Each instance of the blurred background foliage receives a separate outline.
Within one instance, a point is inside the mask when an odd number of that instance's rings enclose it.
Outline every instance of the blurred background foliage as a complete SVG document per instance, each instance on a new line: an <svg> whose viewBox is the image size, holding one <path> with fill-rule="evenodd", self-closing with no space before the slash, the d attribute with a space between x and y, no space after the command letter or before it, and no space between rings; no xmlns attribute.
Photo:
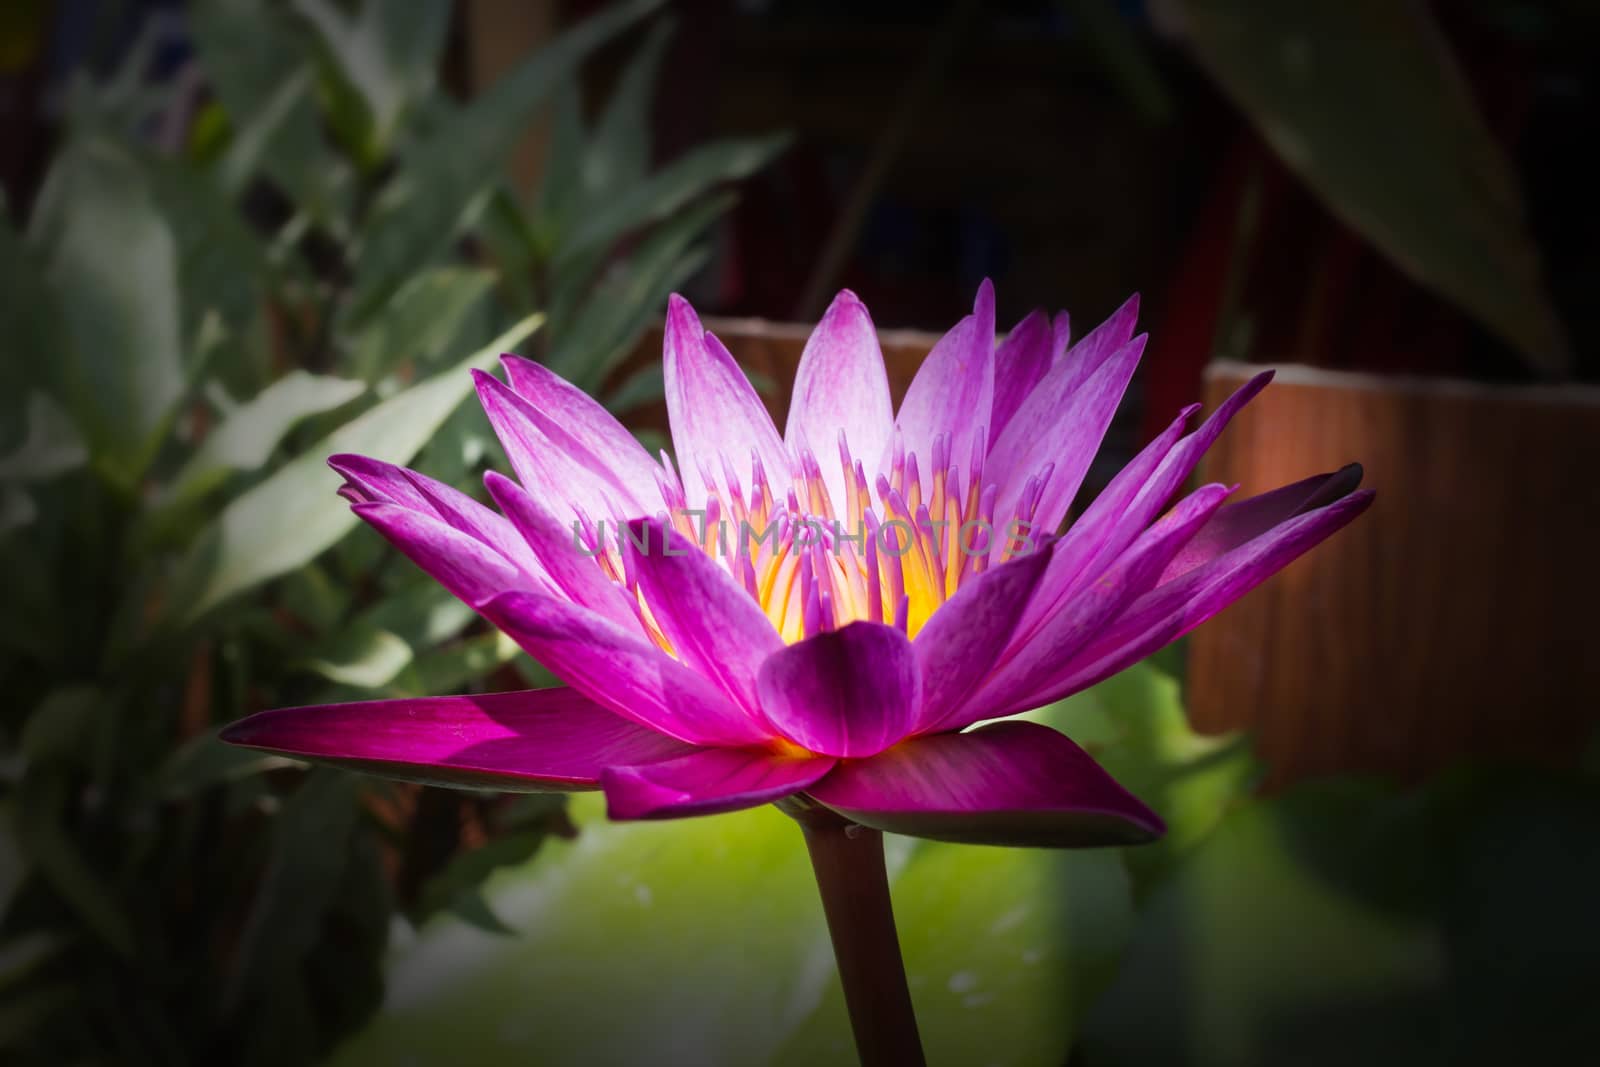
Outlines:
<svg viewBox="0 0 1600 1067"><path fill-rule="evenodd" d="M191 51L173 62L162 22L76 66L55 100L60 132L29 192L0 222L0 681L0 1061L27 1064L650 1062L838 1062L850 1047L825 933L795 828L771 810L665 825L607 825L596 798L502 797L394 785L221 746L219 725L271 705L548 684L542 670L354 522L323 460L335 451L366 451L473 491L498 454L465 373L513 347L592 391L656 445L660 369L630 357L674 288L712 283L718 309L790 317L807 294L854 284L885 321L948 322L980 276L1014 270L1017 309L1072 291L1081 323L1114 306L1163 258L1179 261L1173 292L1146 300L1159 322L1143 406L1162 420L1196 394L1194 358L1286 347L1313 364L1444 368L1501 381L1593 372L1593 218L1523 210L1517 172L1419 5L1287 5L1241 0L1060 0L1045 18L1074 44L1035 31L1038 5L1000 4L986 36L971 32L979 4L942 4L926 53L904 46L903 4L854 24L840 69L816 72L814 33L745 53L751 90L708 103L725 122L662 136L657 103L740 31L695 5L595 4L477 93L443 76L461 13L442 0L197 0L182 16ZM893 841L891 877L916 1001L934 1063L1182 1064L1567 1062L1600 1039L1585 998L1600 982L1592 902L1600 892L1600 759L1557 773L1469 766L1408 789L1347 777L1259 794L1264 767L1244 735L1197 735L1185 720L1177 655L1032 715L1076 737L1171 824L1159 846L1073 855ZM1547 47L1594 25L1584 5L1484 1L1471 7L1513 41ZM1017 71L1043 71L1096 102L1063 138L1058 110L983 95ZM775 131L788 113L811 134L861 146L845 181ZM1283 296L1308 248L1316 278L1340 264L1348 305ZM875 43L920 72L898 96L847 58ZM1394 306L1433 308L1467 326L1420 344L1395 328ZM1289 172L1367 243L1357 254L1283 184ZM507 171L530 124L547 131L537 182L519 183ZM32 1L7 7L0 71L42 11ZM1218 136L1213 82L1256 132ZM1196 60L1180 68L1129 14L1147 15ZM962 184L992 201L993 218L947 207ZM768 243L747 263L727 235L755 224ZM1179 200L1200 220L1175 241ZM1214 188L1188 179L1221 158Z"/></svg>

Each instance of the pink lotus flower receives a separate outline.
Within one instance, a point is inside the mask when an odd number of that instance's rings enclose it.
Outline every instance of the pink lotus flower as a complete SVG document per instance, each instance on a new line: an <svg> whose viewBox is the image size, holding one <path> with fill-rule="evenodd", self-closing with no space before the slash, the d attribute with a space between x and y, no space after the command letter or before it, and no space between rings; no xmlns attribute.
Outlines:
<svg viewBox="0 0 1600 1067"><path fill-rule="evenodd" d="M1263 374L1186 435L1187 409L1056 537L1134 371L1146 338L1133 336L1137 298L1070 347L1066 315L1031 314L996 346L992 287L983 284L973 311L935 345L896 413L871 319L854 294L840 293L806 344L782 436L734 360L681 298L672 298L666 327L665 391L677 461L653 458L598 403L537 364L506 356L507 383L480 373L478 394L519 480L491 472L485 482L499 512L421 474L354 454L332 458L358 515L570 686L563 689L395 700L267 711L229 727L226 740L399 777L510 790L603 789L614 819L689 817L785 800L792 809L822 807L866 827L950 841L1057 846L1136 842L1160 834L1162 821L1059 732L1024 720L975 725L1033 708L1093 685L1183 635L1356 516L1371 502L1352 467L1226 506L1229 488L1206 484L1163 511L1232 416L1267 382Z"/></svg>

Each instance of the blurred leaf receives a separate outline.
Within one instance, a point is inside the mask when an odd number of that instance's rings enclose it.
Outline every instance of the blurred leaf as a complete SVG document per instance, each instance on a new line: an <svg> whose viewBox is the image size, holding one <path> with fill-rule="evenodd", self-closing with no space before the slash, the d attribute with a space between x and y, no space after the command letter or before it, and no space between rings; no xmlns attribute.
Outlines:
<svg viewBox="0 0 1600 1067"><path fill-rule="evenodd" d="M454 120L403 151L401 170L381 194L357 258L355 286L348 307L349 322L358 325L377 312L408 277L450 245L472 208L496 185L501 165L537 108L572 76L589 53L659 5L660 0L635 0L608 8L564 32L465 106Z"/></svg>
<svg viewBox="0 0 1600 1067"><path fill-rule="evenodd" d="M605 198L640 182L646 177L650 161L652 109L659 98L657 83L662 61L674 29L674 19L664 15L652 28L645 42L631 59L614 89L581 157L580 173L584 205L597 205Z"/></svg>
<svg viewBox="0 0 1600 1067"><path fill-rule="evenodd" d="M1406 272L1488 326L1539 370L1552 375L1568 371L1571 356L1564 332L1542 283L1535 246L1527 230L1512 166L1483 121L1442 34L1423 5L1361 0L1332 4L1284 4L1266 0L1180 0L1186 31L1202 62L1278 153L1335 212Z"/></svg>
<svg viewBox="0 0 1600 1067"><path fill-rule="evenodd" d="M23 782L14 812L17 836L28 861L95 934L120 955L131 958L135 952L134 931L113 890L88 861L64 821L69 806L65 781L51 775L29 775Z"/></svg>
<svg viewBox="0 0 1600 1067"><path fill-rule="evenodd" d="M18 841L14 826L13 803L8 799L0 799L0 926L3 926L10 904L29 873L27 861Z"/></svg>
<svg viewBox="0 0 1600 1067"><path fill-rule="evenodd" d="M72 422L56 403L43 393L35 392L28 395L26 436L20 445L8 455L0 456L0 481L32 482L44 481L81 466L87 455L81 438Z"/></svg>
<svg viewBox="0 0 1600 1067"><path fill-rule="evenodd" d="M365 688L376 688L387 684L412 661L412 649L405 641L388 631L357 623L331 637L319 640L316 644L317 653L303 661L302 666L333 682Z"/></svg>
<svg viewBox="0 0 1600 1067"><path fill-rule="evenodd" d="M442 910L450 910L468 924L491 933L508 934L516 932L497 917L482 895L482 885L496 870L525 863L533 857L545 839L545 832L529 831L502 836L454 857L446 867L426 883L419 894L417 913L422 919Z"/></svg>
<svg viewBox="0 0 1600 1067"><path fill-rule="evenodd" d="M431 695L456 691L471 682L481 680L518 655L521 647L497 630L457 642L418 658L413 665L414 670L400 680L408 695Z"/></svg>
<svg viewBox="0 0 1600 1067"><path fill-rule="evenodd" d="M1346 784L1304 787L1231 813L1205 844L1154 892L1117 980L1087 1021L1083 1048L1085 1060L1096 1064L1247 1065L1440 1062L1437 991L1446 956L1436 930L1429 925L1375 908L1329 884L1299 858L1309 852L1330 868L1368 867L1377 878L1385 874L1364 855L1364 834L1350 832L1391 795L1374 787Z"/></svg>
<svg viewBox="0 0 1600 1067"><path fill-rule="evenodd" d="M472 609L430 578L422 577L402 591L388 593L359 617L363 623L393 632L415 649L428 649L456 635L476 616Z"/></svg>
<svg viewBox="0 0 1600 1067"><path fill-rule="evenodd" d="M552 334L550 368L587 390L595 391L610 372L625 358L651 321L658 316L667 296L703 263L703 255L691 250L691 246L734 202L733 193L708 198L658 228L599 284L590 286L576 314Z"/></svg>
<svg viewBox="0 0 1600 1067"><path fill-rule="evenodd" d="M170 494L178 498L212 483L219 473L256 470L266 464L284 437L302 419L339 408L365 392L364 383L294 370L262 390L259 394L235 409L205 438L176 477Z"/></svg>
<svg viewBox="0 0 1600 1067"><path fill-rule="evenodd" d="M757 171L787 147L790 139L786 133L763 137L722 141L691 149L647 179L630 186L583 217L581 224L562 240L556 261L565 262L591 249L607 246L618 238L647 224L669 218L701 195L721 183L741 179Z"/></svg>
<svg viewBox="0 0 1600 1067"><path fill-rule="evenodd" d="M60 304L72 308L64 320L72 345L60 356L67 364L65 398L90 445L95 465L121 487L130 490L156 452L164 426L183 390L177 261L172 233L154 206L137 169L128 158L103 142L91 141L71 146L52 169L49 208L35 212L36 235L48 252L47 276Z"/></svg>
<svg viewBox="0 0 1600 1067"><path fill-rule="evenodd" d="M337 74L358 91L374 124L373 137L380 148L391 140L407 103L432 89L449 22L450 8L449 0L363 0L356 15L347 15L328 0L295 0L295 6L315 26L336 62Z"/></svg>
<svg viewBox="0 0 1600 1067"><path fill-rule="evenodd" d="M23 535L0 538L0 588L4 588L6 596L0 597L0 648L22 652L44 663L57 665L66 653L64 604L55 574L47 564L48 556Z"/></svg>
<svg viewBox="0 0 1600 1067"><path fill-rule="evenodd" d="M618 417L642 407L663 402L665 393L663 368L656 363L643 368L626 379L620 386L605 397L605 406Z"/></svg>
<svg viewBox="0 0 1600 1067"><path fill-rule="evenodd" d="M583 194L583 167L586 144L580 85L576 80L557 93L551 106L550 133L545 165L539 176L540 183L533 205L533 215L542 233L549 234L578 207ZM550 247L541 247L538 251L547 255Z"/></svg>
<svg viewBox="0 0 1600 1067"><path fill-rule="evenodd" d="M0 216L0 335L4 340L0 355L0 448L13 448L27 433L27 416L23 401L38 388L48 384L59 387L60 353L66 344L53 297L44 285L43 270L12 228L8 220Z"/></svg>
<svg viewBox="0 0 1600 1067"><path fill-rule="evenodd" d="M420 273L403 284L390 300L385 312L359 333L351 360L351 372L369 382L375 382L408 361L433 357L454 341L469 313L494 284L494 274L490 271L449 265Z"/></svg>
<svg viewBox="0 0 1600 1067"><path fill-rule="evenodd" d="M1211 833L1230 809L1247 798L1262 773L1243 735L1201 736L1189 728L1177 682L1148 663L1140 663L1079 694L1024 716L1058 729L1089 751L1118 781L1142 799L1167 822L1167 834L1157 842L1123 852L1142 895L1180 859Z"/></svg>
<svg viewBox="0 0 1600 1067"><path fill-rule="evenodd" d="M261 773L265 771L294 765L294 761L267 753L224 743L217 736L218 730L211 730L193 737L178 747L154 774L153 783L157 792L163 799L174 800L190 796L211 787Z"/></svg>
<svg viewBox="0 0 1600 1067"><path fill-rule="evenodd" d="M341 478L325 465L329 455L345 452L368 454L396 463L406 463L473 388L469 370L489 366L496 356L532 333L541 322L538 316L529 316L464 361L368 410L231 502L201 536L183 563L175 607L181 620L189 623L228 598L307 563L347 533L358 521L337 491Z"/></svg>
<svg viewBox="0 0 1600 1067"><path fill-rule="evenodd" d="M224 995L225 1003L236 1008L245 998L272 988L281 979L293 974L316 943L324 912L337 891L350 856L349 844L359 811L356 785L351 776L332 770L312 771L285 803L273 822L271 854L241 934L235 967Z"/></svg>
<svg viewBox="0 0 1600 1067"><path fill-rule="evenodd" d="M435 919L393 957L384 1009L333 1061L341 1067L396 1062L686 1063L849 1062L849 1035L839 1009L832 955L800 833L791 820L770 807L709 818L652 824L604 823L600 797L584 794L570 804L582 831L575 841L548 840L530 864L491 875L482 894L495 915L521 933L516 937L491 936L447 915ZM1060 1063L1071 1041L1076 1010L1109 975L1130 919L1126 881L1114 853L1064 853L894 842L891 872L907 962L931 1063Z"/></svg>
<svg viewBox="0 0 1600 1067"><path fill-rule="evenodd" d="M56 762L77 763L85 759L90 751L89 741L95 722L95 717L104 700L103 694L93 686L79 684L55 689L29 713L21 734L20 750L30 765Z"/></svg>

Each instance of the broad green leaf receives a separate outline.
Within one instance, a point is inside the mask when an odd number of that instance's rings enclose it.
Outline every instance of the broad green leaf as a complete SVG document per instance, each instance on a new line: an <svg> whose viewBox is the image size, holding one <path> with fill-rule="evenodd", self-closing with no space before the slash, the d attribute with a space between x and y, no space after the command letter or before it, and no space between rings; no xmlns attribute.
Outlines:
<svg viewBox="0 0 1600 1067"><path fill-rule="evenodd" d="M472 389L470 369L487 367L499 353L517 344L539 326L540 316L529 316L459 364L371 408L231 502L201 536L182 564L175 607L181 621L192 621L223 601L306 563L343 537L358 521L337 491L341 478L325 465L329 455L345 452L369 454L397 464L407 462Z"/></svg>
<svg viewBox="0 0 1600 1067"><path fill-rule="evenodd" d="M96 467L122 487L131 488L154 455L163 428L184 388L176 250L171 230L156 209L133 161L102 141L73 144L55 166L51 210L41 225L48 259L47 276L59 306L72 309L64 318L71 349L57 357L67 361L66 400L89 444Z"/></svg>
<svg viewBox="0 0 1600 1067"><path fill-rule="evenodd" d="M1242 1067L1288 1063L1440 1062L1437 992L1445 966L1445 951L1436 926L1371 905L1319 872L1363 866L1370 813L1391 801L1388 792L1364 785L1330 785L1303 788L1231 813L1213 835L1152 894L1122 970L1085 1025L1084 1061L1105 1065L1212 1064ZM1407 879L1410 871L1387 868L1387 877Z"/></svg>
<svg viewBox="0 0 1600 1067"><path fill-rule="evenodd" d="M304 418L336 409L364 393L364 383L295 370L274 382L255 397L234 409L202 442L175 479L171 494L180 498L212 484L220 473L255 470L266 464L287 433Z"/></svg>
<svg viewBox="0 0 1600 1067"><path fill-rule="evenodd" d="M21 732L20 750L30 764L62 762L79 763L86 758L90 750L90 737L95 725L96 713L100 710L104 700L103 694L92 685L80 684L66 686L52 691L29 715Z"/></svg>
<svg viewBox="0 0 1600 1067"><path fill-rule="evenodd" d="M786 148L790 139L786 133L763 137L720 141L692 149L646 179L631 185L585 216L578 228L563 238L557 259L558 264L596 248L609 246L614 240L643 226L669 218L703 194L722 183L737 180L753 174Z"/></svg>
<svg viewBox="0 0 1600 1067"><path fill-rule="evenodd" d="M385 312L358 333L351 361L351 374L373 383L410 360L431 358L454 341L469 313L489 290L495 279L490 271L448 265L423 272L403 284L391 299Z"/></svg>
<svg viewBox="0 0 1600 1067"><path fill-rule="evenodd" d="M1140 663L1080 694L1025 715L1061 731L1089 751L1116 779L1152 807L1167 822L1167 833L1160 841L1124 852L1141 894L1211 832L1232 807L1244 801L1260 777L1261 769L1242 734L1202 736L1188 726L1177 681L1147 663Z"/></svg>
<svg viewBox="0 0 1600 1067"><path fill-rule="evenodd" d="M0 456L0 481L31 482L44 481L81 466L88 455L81 438L71 420L50 397L37 391L28 396L26 434L20 445L8 455Z"/></svg>
<svg viewBox="0 0 1600 1067"><path fill-rule="evenodd" d="M335 683L363 688L376 688L389 684L412 660L412 649L405 641L391 632L367 625L354 624L338 634L316 641L314 654L301 662L303 667Z"/></svg>
<svg viewBox="0 0 1600 1067"><path fill-rule="evenodd" d="M386 186L358 252L355 284L348 310L348 322L359 326L380 309L406 278L451 245L460 227L470 220L469 208L480 205L498 182L501 166L532 115L568 79L591 52L659 5L660 0L636 0L603 10L562 34L467 105L454 119L403 152L400 173Z"/></svg>
<svg viewBox="0 0 1600 1067"><path fill-rule="evenodd" d="M605 405L614 415L621 416L641 407L662 402L665 394L663 366L651 364L632 375L604 398Z"/></svg>
<svg viewBox="0 0 1600 1067"><path fill-rule="evenodd" d="M393 632L416 649L428 649L456 635L475 617L473 610L430 578L419 575L419 579L401 590L388 593L358 618L366 624Z"/></svg>
<svg viewBox="0 0 1600 1067"><path fill-rule="evenodd" d="M537 251L547 255L554 244L553 235L563 221L570 216L582 199L583 159L587 144L582 109L580 86L574 82L556 94L551 106L549 143L545 165L539 177L539 187L530 209L543 240Z"/></svg>
<svg viewBox="0 0 1600 1067"><path fill-rule="evenodd" d="M1478 112L1449 48L1425 6L1370 0L1325 4L1287 4L1269 0L1182 0L1183 25L1202 62L1278 153L1342 219L1370 240L1400 268L1485 324L1543 372L1560 373L1571 364L1567 339L1542 282L1512 165Z"/></svg>
<svg viewBox="0 0 1600 1067"><path fill-rule="evenodd" d="M0 218L0 339L0 442L0 449L12 449L26 436L28 415L24 401L37 389L51 385L58 398L64 391L59 380L61 351L65 346L64 334L54 301L44 283L42 267L5 218Z"/></svg>
<svg viewBox="0 0 1600 1067"><path fill-rule="evenodd" d="M574 841L549 840L526 866L497 872L484 884L483 899L517 936L490 935L448 915L428 922L413 942L396 946L383 1010L334 1060L339 1067L393 1063L669 1063L730 1064L850 1062L848 1030L839 1011L833 959L800 832L790 819L770 807L715 817L654 824L607 824L598 795L577 796L570 807L581 830ZM1082 1001L1106 980L1130 918L1126 880L1115 855L993 849L893 840L892 889L930 1063L1062 1063Z"/></svg>
<svg viewBox="0 0 1600 1067"><path fill-rule="evenodd" d="M402 676L397 683L405 695L434 695L456 691L469 683L483 680L499 667L519 656L520 648L511 639L496 630L462 640L417 658L411 671Z"/></svg>

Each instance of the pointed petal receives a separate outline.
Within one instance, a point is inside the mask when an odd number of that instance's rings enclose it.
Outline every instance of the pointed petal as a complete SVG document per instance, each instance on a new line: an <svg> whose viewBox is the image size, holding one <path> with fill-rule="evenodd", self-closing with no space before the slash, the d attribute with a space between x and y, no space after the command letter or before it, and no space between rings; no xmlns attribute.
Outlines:
<svg viewBox="0 0 1600 1067"><path fill-rule="evenodd" d="M758 748L710 748L665 761L639 766L610 768L601 776L611 820L659 819L711 814L743 809L779 800L808 788L831 769L836 761L825 757L793 757Z"/></svg>
<svg viewBox="0 0 1600 1067"><path fill-rule="evenodd" d="M992 411L994 392L994 301L992 284L986 279L978 291L973 314L963 319L936 343L910 384L895 421L907 453L917 456L925 483L932 477L930 461L935 440L944 434L950 437L949 455L962 465L968 461L988 413ZM879 459L878 471L886 473L892 446ZM924 493L932 487L924 484Z"/></svg>
<svg viewBox="0 0 1600 1067"><path fill-rule="evenodd" d="M365 456L350 454L338 454L328 458L329 465L344 477L353 502L393 503L435 518L481 541L530 574L542 575L542 568L504 517L450 486L414 471Z"/></svg>
<svg viewBox="0 0 1600 1067"><path fill-rule="evenodd" d="M755 599L726 570L692 542L657 518L632 522L632 536L625 539L648 609L680 661L718 684L729 698L754 715L760 715L756 676L766 658L785 647L782 639Z"/></svg>
<svg viewBox="0 0 1600 1067"><path fill-rule="evenodd" d="M1107 358L1085 382L1076 382L1076 365L1071 360L1054 366L1023 403L989 455L987 470L999 485L994 515L1010 520L1026 482L1050 463L1055 466L1041 493L1035 513L1035 528L1052 534L1064 518L1098 450L1142 354L1146 336L1141 335Z"/></svg>
<svg viewBox="0 0 1600 1067"><path fill-rule="evenodd" d="M1089 379L1102 364L1131 340L1137 323L1140 300L1139 294L1135 293L1108 318L1076 343L1067 348L1064 343L1057 348L1056 365L1071 364L1074 381L1079 384ZM1056 335L1058 342L1065 342L1068 333L1066 320L1058 319L1056 325Z"/></svg>
<svg viewBox="0 0 1600 1067"><path fill-rule="evenodd" d="M1053 335L1050 320L1042 310L1036 310L1019 322L997 348L995 356L995 382L992 412L990 417L988 448L993 446L1026 397L1041 380L1051 365Z"/></svg>
<svg viewBox="0 0 1600 1067"><path fill-rule="evenodd" d="M482 613L557 677L599 704L623 716L693 745L748 745L770 741L771 732L731 702L713 683L640 637L579 606L553 598L512 593L483 605Z"/></svg>
<svg viewBox="0 0 1600 1067"><path fill-rule="evenodd" d="M628 631L643 636L643 631L631 602L631 594L609 579L575 533L576 520L564 524L518 484L491 470L485 474L485 485L530 552L550 579L557 594L599 614Z"/></svg>
<svg viewBox="0 0 1600 1067"><path fill-rule="evenodd" d="M1259 536L1292 517L1322 507L1351 493L1358 487L1363 473L1359 464L1351 464L1339 471L1321 475L1252 497L1219 510L1169 563L1158 584L1164 584Z"/></svg>
<svg viewBox="0 0 1600 1067"><path fill-rule="evenodd" d="M1209 485L1197 490L1146 531L1112 567L1079 590L1033 628L1017 633L1001 667L965 709L958 709L938 725L944 729L960 728L983 718L1025 710L1047 702L1038 695L1074 655L1097 638L1129 604L1152 589L1172 558L1216 512L1231 490L1221 485Z"/></svg>
<svg viewBox="0 0 1600 1067"><path fill-rule="evenodd" d="M1161 819L1098 766L1082 749L1058 732L1037 724L1017 721L992 724L967 733L929 735L911 739L871 759L841 764L808 792L811 797L859 824L891 832L951 842L1019 846L1074 847L1133 844L1153 840L1165 831Z"/></svg>
<svg viewBox="0 0 1600 1067"><path fill-rule="evenodd" d="M823 755L856 758L873 755L900 740L911 728L920 700L920 685L916 657L909 641L899 629L883 624L857 621L837 630L818 634L774 653L761 668L758 684L763 710L772 724L797 745Z"/></svg>
<svg viewBox="0 0 1600 1067"><path fill-rule="evenodd" d="M1037 584L1046 569L1051 553L1048 546L1011 560L963 582L953 597L934 611L913 642L922 677L923 698L913 731L924 732L939 728L937 724L948 715L961 710L966 701L988 675L1010 643Z"/></svg>
<svg viewBox="0 0 1600 1067"><path fill-rule="evenodd" d="M1091 686L1171 643L1213 616L1362 513L1374 499L1372 491L1364 489L1325 507L1290 519L1274 529L1136 598L1101 635L1063 665L1048 685L1037 692L1030 707L1053 701Z"/></svg>
<svg viewBox="0 0 1600 1067"><path fill-rule="evenodd" d="M540 364L507 353L501 359L512 389L528 401L540 430L566 452L611 473L635 499L659 506L660 496L657 479L659 465L630 432L596 400Z"/></svg>
<svg viewBox="0 0 1600 1067"><path fill-rule="evenodd" d="M880 345L868 311L854 293L842 289L808 338L797 371L784 439L796 455L806 448L819 460L832 502L839 508L847 498L844 473L834 458L839 434L843 430L851 455L873 460L889 447L894 423L892 399Z"/></svg>
<svg viewBox="0 0 1600 1067"><path fill-rule="evenodd" d="M694 749L609 712L567 688L480 695L389 700L266 710L228 726L221 735L226 742L429 784L476 786L506 791L535 791L597 788L602 770L612 765L633 764L680 756Z"/></svg>
<svg viewBox="0 0 1600 1067"><path fill-rule="evenodd" d="M650 495L642 496L569 433L557 431L553 437L550 421L526 400L490 374L476 370L472 371L482 405L522 485L553 509L560 507L564 519L568 508L574 506L588 516L618 518L654 513L663 507L660 489L653 486Z"/></svg>
<svg viewBox="0 0 1600 1067"><path fill-rule="evenodd" d="M483 542L434 517L397 504L365 503L354 505L352 510L422 569L464 602L476 608L498 595L514 590L551 591L547 577L537 582L525 574L502 555Z"/></svg>
<svg viewBox="0 0 1600 1067"><path fill-rule="evenodd" d="M678 468L691 505L703 503L710 488L723 492L723 458L743 480L749 474L752 450L758 455L768 477L781 494L792 476L792 460L762 401L727 349L704 329L689 303L675 294L670 298L665 334L664 369L665 397ZM707 487L702 471L710 471L714 483Z"/></svg>

